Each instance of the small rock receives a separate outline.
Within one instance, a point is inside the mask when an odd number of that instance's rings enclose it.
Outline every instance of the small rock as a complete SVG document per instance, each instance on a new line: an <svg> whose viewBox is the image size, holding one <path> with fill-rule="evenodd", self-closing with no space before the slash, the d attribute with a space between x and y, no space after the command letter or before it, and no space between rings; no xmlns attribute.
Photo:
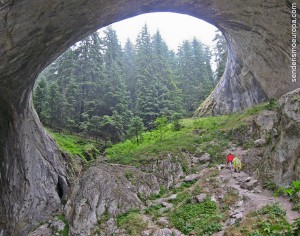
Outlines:
<svg viewBox="0 0 300 236"><path fill-rule="evenodd" d="M253 178L250 177L248 177L241 182L251 182L249 181Z"/></svg>
<svg viewBox="0 0 300 236"><path fill-rule="evenodd" d="M220 164L219 166L218 164L218 170L224 169L228 166L224 164Z"/></svg>
<svg viewBox="0 0 300 236"><path fill-rule="evenodd" d="M154 231L151 235L154 236L168 236L166 235L170 236L169 235L179 236L183 236L185 235L181 234L181 232L176 229L171 229L166 228L162 229L158 229Z"/></svg>
<svg viewBox="0 0 300 236"><path fill-rule="evenodd" d="M254 189L258 184L258 180L250 180L252 181L241 183L240 186L241 188L246 189L250 191Z"/></svg>
<svg viewBox="0 0 300 236"><path fill-rule="evenodd" d="M165 227L169 225L169 223L168 219L164 217L160 217L157 221L158 224Z"/></svg>
<svg viewBox="0 0 300 236"><path fill-rule="evenodd" d="M216 196L211 196L211 201L216 202L217 202L217 201L215 197Z"/></svg>
<svg viewBox="0 0 300 236"><path fill-rule="evenodd" d="M201 171L205 169L209 166L209 163L206 163L198 167L198 171Z"/></svg>
<svg viewBox="0 0 300 236"><path fill-rule="evenodd" d="M243 218L243 214L241 212L237 214L236 214L233 216L231 217L237 219L242 219Z"/></svg>
<svg viewBox="0 0 300 236"><path fill-rule="evenodd" d="M211 158L210 154L206 153L202 155L199 159L200 162L206 162L211 160Z"/></svg>
<svg viewBox="0 0 300 236"><path fill-rule="evenodd" d="M165 202L160 203L166 208L168 209L173 207L173 204Z"/></svg>
<svg viewBox="0 0 300 236"><path fill-rule="evenodd" d="M200 203L204 201L207 196L207 194L203 193L202 194L195 196L194 198L198 204L199 203Z"/></svg>
<svg viewBox="0 0 300 236"><path fill-rule="evenodd" d="M235 224L236 220L237 219L231 218L226 222L226 226L230 226L234 224Z"/></svg>
<svg viewBox="0 0 300 236"><path fill-rule="evenodd" d="M57 220L59 221L54 221L56 222L52 223L51 228L52 228L56 231L63 231L65 227L65 223L61 220Z"/></svg>
<svg viewBox="0 0 300 236"><path fill-rule="evenodd" d="M262 146L266 144L266 140L262 138L262 139L255 140L254 143L256 147L258 147Z"/></svg>
<svg viewBox="0 0 300 236"><path fill-rule="evenodd" d="M192 174L187 176L186 176L183 181L186 182L191 182L191 181L200 179L201 175L202 174Z"/></svg>
<svg viewBox="0 0 300 236"><path fill-rule="evenodd" d="M261 190L260 190L256 188L253 190L253 193L261 193Z"/></svg>
<svg viewBox="0 0 300 236"><path fill-rule="evenodd" d="M242 201L238 201L236 204L236 207L241 207L242 206L244 202L241 200Z"/></svg>
<svg viewBox="0 0 300 236"><path fill-rule="evenodd" d="M168 199L169 200L175 200L177 198L177 194L175 194L171 195Z"/></svg>

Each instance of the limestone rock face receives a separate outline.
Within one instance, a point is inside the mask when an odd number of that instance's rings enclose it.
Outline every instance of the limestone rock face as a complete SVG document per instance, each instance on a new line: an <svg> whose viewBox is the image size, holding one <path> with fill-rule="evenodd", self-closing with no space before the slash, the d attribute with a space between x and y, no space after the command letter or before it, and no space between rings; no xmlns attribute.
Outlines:
<svg viewBox="0 0 300 236"><path fill-rule="evenodd" d="M280 118L278 123L277 128L281 133L273 138L271 145L268 146L264 156L265 156L264 162L268 168L269 173L272 179L276 184L283 185L287 185L291 180L295 180L299 179L300 173L300 141L299 137L300 131L300 88L285 95L280 98L279 103L278 114Z"/></svg>
<svg viewBox="0 0 300 236"><path fill-rule="evenodd" d="M245 170L249 173L254 174L263 179L268 179L279 185L288 185L291 181L299 179L300 173L300 141L299 137L300 131L300 89L297 89L283 96L279 99L277 109L273 111L265 111L258 115L249 126L252 132L244 136L252 137L254 145L260 140L264 140L263 145L255 145L258 147L248 149L243 155L243 161Z"/></svg>
<svg viewBox="0 0 300 236"><path fill-rule="evenodd" d="M54 142L41 126L37 117L31 107L23 111L19 118L16 113L13 120L9 117L1 117L0 120L0 144L1 142L0 157L1 168L0 177L0 235L4 232L14 232L6 235L27 235L26 231L39 222L44 220L55 211L59 213L61 203L66 197L68 193L68 183L65 168L65 162Z"/></svg>
<svg viewBox="0 0 300 236"><path fill-rule="evenodd" d="M105 214L114 217L121 213L133 208L139 208L143 206L143 204L137 195L147 196L159 192L159 185L155 176L151 174L142 172L132 167L113 164L113 165L101 163L97 163L88 169L79 180L75 183L65 208L66 216L70 224L70 235L77 235L79 236L90 235L96 227L97 228L98 222Z"/></svg>
<svg viewBox="0 0 300 236"><path fill-rule="evenodd" d="M0 235L27 235L28 230L55 211L59 211L62 206L59 197L67 192L67 184L64 161L53 142L41 127L31 104L30 94L35 80L40 72L71 45L95 30L114 22L144 13L159 11L177 12L191 15L207 21L218 27L224 34L228 42L229 52L227 67L224 75L217 87L196 115L228 113L250 106L270 97L278 97L300 86L300 79L295 83L291 83L290 56L291 24L290 20L291 2L279 0L267 1L255 0L251 1L211 0L167 0L163 1L151 0L144 1L136 0L112 0L108 1L90 0L75 0L70 4L61 0L41 1L28 0L24 1L1 0L0 5L0 176ZM282 154L278 154L278 161L285 161ZM286 134L292 134L292 128L286 130ZM290 117L284 112L282 117ZM290 156L293 152L286 151ZM298 59L296 64L300 67ZM283 140L281 145L286 145Z"/></svg>

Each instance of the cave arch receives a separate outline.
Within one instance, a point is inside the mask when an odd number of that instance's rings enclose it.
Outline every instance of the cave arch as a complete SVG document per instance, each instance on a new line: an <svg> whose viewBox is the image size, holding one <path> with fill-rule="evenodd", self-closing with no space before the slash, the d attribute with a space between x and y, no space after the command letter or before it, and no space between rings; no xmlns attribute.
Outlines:
<svg viewBox="0 0 300 236"><path fill-rule="evenodd" d="M290 67L290 51L291 27L290 17L291 1L273 0L264 1L220 0L211 1L203 0L167 0L163 1L153 0L142 1L138 0L75 0L71 2L57 0L49 1L37 1L31 0L23 1L1 0L0 5L0 140L0 235L25 235L36 224L61 207L61 201L55 189L59 178L64 189L68 185L65 161L53 142L43 129L32 107L31 92L34 82L40 72L72 44L99 28L106 26L114 22L144 13L165 11L187 14L204 20L220 29L229 43L229 56L224 76L212 94L196 114L213 114L228 113L239 110L271 97L278 97L300 86L299 78L296 83L292 83Z"/></svg>

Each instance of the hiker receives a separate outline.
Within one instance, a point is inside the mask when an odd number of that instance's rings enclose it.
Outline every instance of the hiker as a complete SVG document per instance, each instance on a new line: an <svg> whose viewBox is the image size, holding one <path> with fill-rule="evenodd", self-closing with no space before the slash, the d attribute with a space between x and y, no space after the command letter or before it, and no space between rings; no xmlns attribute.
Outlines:
<svg viewBox="0 0 300 236"><path fill-rule="evenodd" d="M233 161L232 161L234 169L234 171L240 173L240 172L242 165L241 161L237 156L235 157L234 157Z"/></svg>
<svg viewBox="0 0 300 236"><path fill-rule="evenodd" d="M229 164L231 171L232 169L232 162L234 158L234 157L230 152L227 156L227 167Z"/></svg>

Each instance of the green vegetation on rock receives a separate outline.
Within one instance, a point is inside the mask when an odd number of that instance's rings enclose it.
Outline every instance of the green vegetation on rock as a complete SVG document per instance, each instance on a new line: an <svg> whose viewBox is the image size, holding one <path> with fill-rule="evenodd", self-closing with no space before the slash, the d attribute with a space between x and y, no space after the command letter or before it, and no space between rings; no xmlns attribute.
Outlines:
<svg viewBox="0 0 300 236"><path fill-rule="evenodd" d="M68 134L62 133L58 133L48 129L47 131L50 135L56 142L62 152L65 152L72 156L79 156L82 160L84 162L90 161L96 158L100 153L100 148L101 148L103 144L97 141L90 139L85 138L75 135Z"/></svg>
<svg viewBox="0 0 300 236"><path fill-rule="evenodd" d="M219 163L223 161L222 151L230 146L230 142L234 140L233 132L243 132L246 126L247 118L260 112L266 108L267 104L260 104L249 109L242 113L237 113L229 115L211 117L183 119L180 122L181 128L178 130L172 128L172 124L165 124L165 127L160 126L154 130L141 133L139 143L137 143L135 138L125 140L124 142L114 145L105 151L111 162L134 165L139 165L144 162L154 159L158 159L165 156L168 152L174 155L172 156L180 156L184 152L196 153L198 150L209 153L212 157L214 163ZM245 141L244 145L250 145ZM253 143L251 139L249 143Z"/></svg>

